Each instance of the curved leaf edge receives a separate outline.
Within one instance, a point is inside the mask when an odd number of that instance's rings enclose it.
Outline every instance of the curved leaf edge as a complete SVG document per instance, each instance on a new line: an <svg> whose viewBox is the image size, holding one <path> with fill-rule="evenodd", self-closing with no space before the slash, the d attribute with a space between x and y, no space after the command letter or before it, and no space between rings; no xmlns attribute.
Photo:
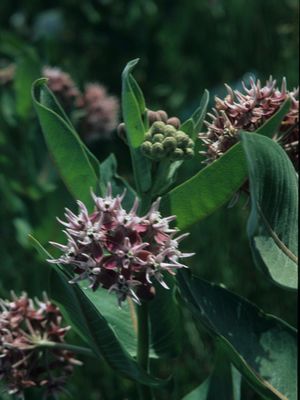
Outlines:
<svg viewBox="0 0 300 400"><path fill-rule="evenodd" d="M202 319L201 312L194 297L192 290L190 290L187 281L187 277L188 275L191 281L196 278L207 284L219 287L223 289L221 285L209 282L201 278L186 271L179 271L177 275L177 281L181 282L185 287L185 294L188 294L188 300L181 293L180 283L177 285L179 292L181 298L189 309L191 310L192 314L199 315L201 316L197 320L216 340L233 364L239 371L251 387L267 400L269 399L274 400L290 400L284 395L280 393L270 384L257 374L257 373L237 351L227 339L219 333L215 331ZM237 295L232 291L226 288L226 290L232 295L239 298L249 306L254 308L259 316L264 318L267 320L271 320L281 324L297 338L297 329L290 325L285 321L271 314L266 313L256 305L247 299ZM260 384L257 383L258 380Z"/></svg>

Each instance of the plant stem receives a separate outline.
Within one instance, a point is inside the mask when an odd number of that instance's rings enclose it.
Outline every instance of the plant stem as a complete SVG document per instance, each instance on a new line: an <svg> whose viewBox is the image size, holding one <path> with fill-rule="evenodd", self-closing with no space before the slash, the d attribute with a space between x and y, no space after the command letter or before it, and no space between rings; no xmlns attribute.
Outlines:
<svg viewBox="0 0 300 400"><path fill-rule="evenodd" d="M47 341L40 341L36 343L37 348L38 347L44 348L61 349L66 350L79 354L86 355L92 357L96 357L92 350L89 349L84 347L68 344L62 343L58 343Z"/></svg>
<svg viewBox="0 0 300 400"><path fill-rule="evenodd" d="M137 356L137 360L139 364L145 371L149 372L149 324L148 305L146 302L141 305L137 307L138 325L138 335ZM152 400L153 398L151 390L149 387L138 383L138 388L140 400Z"/></svg>
<svg viewBox="0 0 300 400"><path fill-rule="evenodd" d="M137 308L138 322L138 348L137 359L139 364L143 369L148 370L149 342L149 337L148 314L148 307L147 303L142 303L142 305Z"/></svg>

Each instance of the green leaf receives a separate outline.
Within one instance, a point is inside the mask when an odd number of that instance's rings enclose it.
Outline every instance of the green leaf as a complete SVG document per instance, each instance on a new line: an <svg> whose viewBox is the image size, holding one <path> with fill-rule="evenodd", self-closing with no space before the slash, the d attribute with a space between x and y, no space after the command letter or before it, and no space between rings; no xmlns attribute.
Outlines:
<svg viewBox="0 0 300 400"><path fill-rule="evenodd" d="M149 190L151 186L151 161L142 154L139 148L144 139L144 136L147 128L143 121L143 115L146 111L144 98L141 90L131 74L131 72L139 60L136 59L129 62L126 66L122 74L122 108L123 118L126 129L126 135L131 154L132 164L135 180L137 192L141 195Z"/></svg>
<svg viewBox="0 0 300 400"><path fill-rule="evenodd" d="M180 349L180 339L179 335L180 329L180 322L178 305L174 299L174 278L171 276L166 276L165 281L170 289L167 290L157 283L154 284L156 294L153 300L150 301L148 306L149 312L151 332L151 344L156 354L161 357L176 357Z"/></svg>
<svg viewBox="0 0 300 400"><path fill-rule="evenodd" d="M190 119L186 120L180 127L179 129L184 132L193 139L195 139L194 136L195 130L194 125L194 123L191 117Z"/></svg>
<svg viewBox="0 0 300 400"><path fill-rule="evenodd" d="M297 331L282 320L267 314L251 303L220 286L192 276L186 271L179 271L177 276L180 292L186 304L190 309L197 320L209 331L226 353L230 360L253 388L262 396L267 399L282 400L296 400L297 396Z"/></svg>
<svg viewBox="0 0 300 400"><path fill-rule="evenodd" d="M138 105L141 116L142 115L144 114L146 110L146 106L144 97L141 89L131 74L129 74L128 77L131 89L134 95ZM136 65L135 62L133 66L132 64L129 68L130 70Z"/></svg>
<svg viewBox="0 0 300 400"><path fill-rule="evenodd" d="M177 225L180 229L184 229L204 218L213 212L227 201L239 188L246 179L247 172L245 158L241 144L236 144L220 158L200 171L190 179L173 189L166 195L162 197L161 208L166 216L172 214L177 215Z"/></svg>
<svg viewBox="0 0 300 400"><path fill-rule="evenodd" d="M198 108L196 109L191 118L192 118L195 128L195 135L201 131L203 123L206 113L209 101L209 94L208 90L205 89Z"/></svg>
<svg viewBox="0 0 300 400"><path fill-rule="evenodd" d="M27 118L28 114L32 108L32 103L30 91L32 82L38 78L40 74L40 63L37 56L34 51L30 51L28 50L23 52L24 54L18 57L16 61L16 71L14 79L14 86L16 97L16 107L18 115L23 118Z"/></svg>
<svg viewBox="0 0 300 400"><path fill-rule="evenodd" d="M32 89L32 95L35 107L47 145L59 172L65 184L72 195L76 198L84 202L88 207L92 205L92 200L90 194L90 188L97 189L98 182L98 178L95 171L95 166L96 162L92 161L86 151L84 146L79 137L70 125L70 122L63 115L54 97L45 84L45 79L40 79L34 82ZM56 109L53 112L52 108Z"/></svg>
<svg viewBox="0 0 300 400"><path fill-rule="evenodd" d="M117 162L116 158L114 154L110 154L101 164L100 170L101 178L102 193L106 190L108 183L111 183L112 187L113 195L117 195L123 193L124 189L126 189L126 194L124 199L122 203L125 209L129 211L133 204L136 197L136 193L127 182L127 181L120 176L117 172Z"/></svg>
<svg viewBox="0 0 300 400"><path fill-rule="evenodd" d="M278 133L280 125L283 119L289 111L291 107L291 100L289 97L281 106L277 112L270 118L260 127L256 130L256 132L265 136L271 137Z"/></svg>
<svg viewBox="0 0 300 400"><path fill-rule="evenodd" d="M114 331L119 329L121 321L125 322L122 329L127 332L127 343L130 343L129 350L132 350L131 344L130 324L128 320L128 310L121 311L110 303L110 308L106 308L104 317L101 311L108 299L101 293L90 293L90 291L82 289L78 284L68 284L72 275L61 266L52 264L53 268L50 285L51 290L50 295L59 305L63 313L67 318L80 336L95 352L98 356L102 355L114 370L128 378L149 386L159 386L165 382L153 377L140 368L140 367L121 342L117 336L121 333ZM36 239L30 237L34 246L44 257L51 258L51 256L40 244ZM110 321L104 318L109 316Z"/></svg>
<svg viewBox="0 0 300 400"><path fill-rule="evenodd" d="M225 361L216 365L215 369L207 379L200 385L191 392L185 396L182 400L220 400L220 393L222 393L222 400L240 400L241 396L241 375L236 369L233 365Z"/></svg>
<svg viewBox="0 0 300 400"><path fill-rule="evenodd" d="M70 129L73 133L81 145L89 160L94 169L95 173L100 181L100 163L98 159L94 156L88 148L83 142L73 126L69 118L51 90L45 85L43 89L40 94L41 94L41 103L45 104L48 108L58 115L68 124ZM45 84L46 82L46 78L41 78L44 79Z"/></svg>
<svg viewBox="0 0 300 400"><path fill-rule="evenodd" d="M145 104L143 96L141 90L131 74L132 71L136 64L138 63L139 59L136 59L129 62L126 66L122 74L122 108L124 123L125 121L127 139L131 147L138 148L141 144L144 138L145 131L145 127L142 119L142 115L145 111Z"/></svg>
<svg viewBox="0 0 300 400"><path fill-rule="evenodd" d="M211 376L209 376L204 382L189 393L185 396L184 396L182 400L207 400L208 396L208 394L211 382Z"/></svg>
<svg viewBox="0 0 300 400"><path fill-rule="evenodd" d="M298 180L294 167L283 149L271 139L254 133L242 132L241 136L242 144L245 151L249 174L251 201L251 212L248 222L248 234L254 259L258 267L276 284L291 289L297 289L298 273L297 263L298 259Z"/></svg>
<svg viewBox="0 0 300 400"><path fill-rule="evenodd" d="M110 293L106 290L101 288L97 289L97 293L91 290L86 288L86 284L82 283L79 285L82 291L108 323L113 331L117 339L131 356L136 356L137 340L137 325L135 308L134 304L130 300L122 305L122 308L118 307L117 301L114 295Z"/></svg>

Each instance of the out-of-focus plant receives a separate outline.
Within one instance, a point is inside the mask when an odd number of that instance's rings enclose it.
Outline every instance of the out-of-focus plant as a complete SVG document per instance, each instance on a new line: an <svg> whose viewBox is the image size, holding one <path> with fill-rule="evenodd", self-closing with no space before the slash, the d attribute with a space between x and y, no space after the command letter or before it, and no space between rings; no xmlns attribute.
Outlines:
<svg viewBox="0 0 300 400"><path fill-rule="evenodd" d="M189 162L198 164L198 172L180 184L176 184L177 170L185 167L186 157L173 157L171 151L181 150L183 155L190 148L200 150L197 135L201 132L208 102L208 91L204 92L199 108L184 122L168 121L166 113L161 111L152 118L141 90L131 73L138 60L127 63L122 75L122 105L123 125L119 130L130 151L134 181L132 185L116 173L116 160L112 154L101 164L83 142L43 78L34 82L32 91L34 104L49 151L66 186L79 205L79 213L66 209L66 222L59 220L65 227L67 243L52 243L64 253L58 257L53 256L33 237L33 244L51 263L53 269L50 279L51 296L62 308L65 315L97 358L103 357L116 372L136 382L140 399L155 399L166 385L174 393L176 371L169 364L169 372L174 378L153 375L152 365L176 358L184 349L180 348L181 322L184 314L180 312L181 307L189 309L195 320L195 329L203 325L214 341L217 351L215 365L208 379L184 398L218 399L221 392L216 389L222 387L223 399L241 399L241 382L245 381L265 399L296 399L296 330L285 322L260 310L253 304L223 287L206 281L193 271L184 269L190 262L181 263L180 259L189 255L179 249L179 240L187 235L176 237L177 228L185 231L216 210L236 193L248 178L251 210L248 226L248 233L255 263L273 283L290 290L297 289L297 174L285 150L275 140L292 107L299 103L289 93L273 113L265 114L264 123L255 130L238 126L235 132L235 143L204 168L197 154ZM174 143L172 150L164 144L170 137ZM144 149L147 142L155 148L149 153ZM119 309L110 292L117 294ZM169 225L176 216L176 226ZM86 288L85 281L89 281L90 287ZM230 123L235 126L234 115Z"/></svg>

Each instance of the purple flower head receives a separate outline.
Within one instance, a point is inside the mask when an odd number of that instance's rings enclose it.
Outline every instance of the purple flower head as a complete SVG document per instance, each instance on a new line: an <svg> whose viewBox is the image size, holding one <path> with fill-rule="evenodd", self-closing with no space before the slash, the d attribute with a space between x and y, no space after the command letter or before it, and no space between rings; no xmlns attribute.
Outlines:
<svg viewBox="0 0 300 400"><path fill-rule="evenodd" d="M16 297L12 292L12 300L0 300L0 378L8 389L9 393L21 396L24 390L31 387L42 387L46 390L48 394L54 394L62 389L68 376L73 371L74 365L82 365L70 351L59 348L46 349L39 347L39 343L46 342L62 345L66 334L71 327L62 327L62 317L58 308L52 303L48 299L45 294L43 301L37 300L33 301L24 292L20 297ZM48 361L45 363L46 355Z"/></svg>
<svg viewBox="0 0 300 400"><path fill-rule="evenodd" d="M200 133L199 136L207 150L200 152L208 158L204 162L212 162L223 154L239 140L237 134L240 130L251 131L255 131L276 113L285 100L291 98L291 105L290 109L282 121L279 131L273 139L280 143L291 159L298 170L299 152L298 146L299 144L299 101L297 100L299 92L299 88L292 91L287 91L285 77L282 81L280 90L276 84L276 80L270 78L263 87L259 80L255 81L251 78L249 89L242 81L243 92L232 90L231 86L225 85L228 93L225 99L215 98L215 106L212 113L207 114L211 121L205 121L207 128L207 132Z"/></svg>
<svg viewBox="0 0 300 400"><path fill-rule="evenodd" d="M65 214L66 222L57 219L65 228L64 232L67 238L67 244L49 242L64 253L57 259L47 261L73 266L75 276L69 283L87 280L92 291L102 287L116 294L119 305L129 297L138 304L143 300L150 299L154 292L153 279L157 280L163 287L168 288L164 280L165 273L174 274L177 269L187 267L179 260L194 255L190 253L182 253L179 249L179 242L189 234L185 234L176 237L178 229L170 227L170 222L177 218L173 216L163 218L159 211L160 198L155 201L146 215L141 217L136 214L140 203L137 198L131 210L127 212L122 206L122 201L126 192L113 198L110 184L106 196L102 198L97 196L92 192L95 208L93 212L89 214L83 203L78 201L79 212L77 216L67 208Z"/></svg>

